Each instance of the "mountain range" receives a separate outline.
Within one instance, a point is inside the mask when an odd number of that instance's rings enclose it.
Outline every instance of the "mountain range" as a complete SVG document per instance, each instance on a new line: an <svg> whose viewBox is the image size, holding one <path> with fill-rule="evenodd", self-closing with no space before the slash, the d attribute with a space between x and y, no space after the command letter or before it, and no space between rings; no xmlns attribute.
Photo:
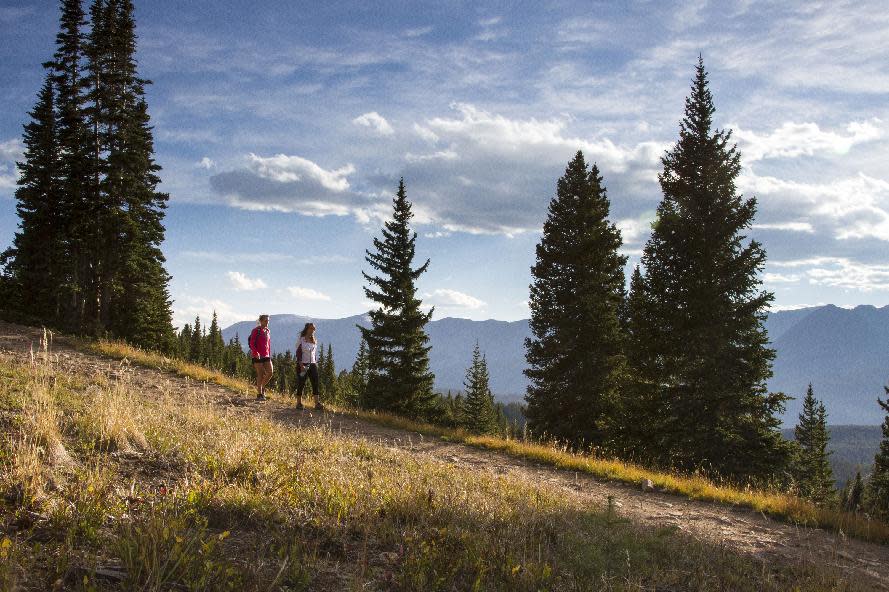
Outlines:
<svg viewBox="0 0 889 592"><path fill-rule="evenodd" d="M817 307L769 313L765 323L776 357L773 367L774 375L767 385L771 391L780 391L797 398L789 402L783 418L786 425L795 425L807 384L812 383L816 397L824 401L830 424L880 424L884 416L876 402L877 396L884 396L884 386L889 378L889 306L878 308L866 304L849 309L827 305ZM530 334L528 320L510 322L493 320L479 321L455 318L444 318L427 324L431 345L430 366L436 377L436 389L460 391L476 340L486 357L490 373L492 389L501 401L521 400L527 382L521 370L525 367L524 340ZM360 315L339 319L317 319L301 316L284 314L270 316L273 351L293 350L299 332L308 321L316 323L318 339L325 345L331 344L337 369L350 368L357 353L361 336L356 325L369 326L368 315ZM226 341L239 334L243 343L255 323L245 320L222 330Z"/></svg>

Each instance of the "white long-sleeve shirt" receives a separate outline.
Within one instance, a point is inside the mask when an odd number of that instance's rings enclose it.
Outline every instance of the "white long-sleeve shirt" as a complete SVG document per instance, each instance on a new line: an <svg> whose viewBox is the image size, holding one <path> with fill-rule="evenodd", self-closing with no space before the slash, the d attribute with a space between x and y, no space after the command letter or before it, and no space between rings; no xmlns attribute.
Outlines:
<svg viewBox="0 0 889 592"><path fill-rule="evenodd" d="M300 337L297 343L297 362L304 364L309 364L316 363L316 354L317 344L309 341L304 337Z"/></svg>

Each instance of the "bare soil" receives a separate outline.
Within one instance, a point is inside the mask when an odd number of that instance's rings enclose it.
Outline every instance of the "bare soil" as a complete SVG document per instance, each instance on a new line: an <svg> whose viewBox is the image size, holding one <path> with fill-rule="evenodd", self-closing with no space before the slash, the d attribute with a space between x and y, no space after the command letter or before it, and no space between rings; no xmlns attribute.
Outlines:
<svg viewBox="0 0 889 592"><path fill-rule="evenodd" d="M589 507L600 509L611 503L619 515L651 528L673 527L703 541L724 545L739 552L760 558L771 564L808 564L836 567L846 572L852 580L889 590L889 547L848 538L841 534L818 529L794 526L771 519L755 511L658 492L643 492L640 487L600 480L585 474L562 470L506 455L411 432L383 427L345 414L313 411L310 400L304 410L295 410L293 399L276 397L261 403L255 401L252 393L238 392L219 386L182 378L170 372L143 367L76 350L66 339L55 339L51 353L55 368L66 372L89 375L101 374L111 379L126 379L137 391L147 396L161 392L189 396L200 390L218 404L246 414L257 414L294 427L322 426L348 437L364 439L477 471L514 476L530 483L539 483L559 488ZM0 322L0 357L28 359L32 352L38 352L42 330Z"/></svg>

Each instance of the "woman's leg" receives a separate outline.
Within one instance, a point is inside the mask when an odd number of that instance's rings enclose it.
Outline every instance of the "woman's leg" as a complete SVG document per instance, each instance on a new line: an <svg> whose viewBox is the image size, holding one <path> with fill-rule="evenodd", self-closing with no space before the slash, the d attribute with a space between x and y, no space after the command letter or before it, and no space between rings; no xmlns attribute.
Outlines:
<svg viewBox="0 0 889 592"><path fill-rule="evenodd" d="M264 389L267 384L271 379L273 375L273 365L270 359L261 364L263 372L263 379L261 385L261 391L264 395Z"/></svg>
<svg viewBox="0 0 889 592"><path fill-rule="evenodd" d="M312 363L310 366L307 374L311 381L313 394L316 407L320 407L321 405L319 391L319 374L317 364Z"/></svg>
<svg viewBox="0 0 889 592"><path fill-rule="evenodd" d="M263 364L254 360L253 366L256 378L257 396L262 395L262 389L264 373Z"/></svg>
<svg viewBox="0 0 889 592"><path fill-rule="evenodd" d="M297 390L296 392L297 406L302 406L302 401L301 401L306 381L308 377L308 373L301 375L297 371Z"/></svg>

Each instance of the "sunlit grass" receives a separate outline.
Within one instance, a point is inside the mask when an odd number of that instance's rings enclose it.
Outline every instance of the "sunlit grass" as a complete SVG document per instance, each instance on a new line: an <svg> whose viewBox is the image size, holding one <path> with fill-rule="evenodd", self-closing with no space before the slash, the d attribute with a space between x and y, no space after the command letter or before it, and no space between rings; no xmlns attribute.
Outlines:
<svg viewBox="0 0 889 592"><path fill-rule="evenodd" d="M695 499L749 508L787 522L804 526L824 528L871 542L889 543L889 525L854 514L816 505L793 495L781 492L749 488L740 488L716 483L700 475L680 475L651 470L623 461L573 453L554 445L487 436L475 436L464 431L415 421L391 414L351 409L336 410L385 426L443 438L475 447L490 450L572 471L576 471L604 479L638 485L649 479L658 490ZM120 359L125 357L133 361L153 367L166 367L182 375L219 384L241 391L251 388L246 382L231 378L196 365L178 362L116 342L98 342L92 346L95 351Z"/></svg>
<svg viewBox="0 0 889 592"><path fill-rule="evenodd" d="M0 582L28 582L32 589L50 589L54 581L77 582L78 589L104 589L97 569L116 574L124 589L259 590L636 590L665 589L702 590L848 590L860 588L839 575L817 566L767 566L713 544L697 542L670 529L639 529L610 508L592 509L559 489L454 466L406 451L340 436L325 427L297 428L252 413L248 408L213 405L201 389L157 395L137 393L124 377L114 384L94 376L68 382L51 371L0 363L4 377L0 397L19 400L22 410L47 395L39 390L47 378L59 435L77 457L71 470L45 463L42 468L53 485L28 507L33 525L0 540ZM8 430L14 438L23 435L23 421ZM145 438L138 448L132 445L133 433ZM5 488L12 482L5 470L0 479ZM3 512L19 512L19 504Z"/></svg>

